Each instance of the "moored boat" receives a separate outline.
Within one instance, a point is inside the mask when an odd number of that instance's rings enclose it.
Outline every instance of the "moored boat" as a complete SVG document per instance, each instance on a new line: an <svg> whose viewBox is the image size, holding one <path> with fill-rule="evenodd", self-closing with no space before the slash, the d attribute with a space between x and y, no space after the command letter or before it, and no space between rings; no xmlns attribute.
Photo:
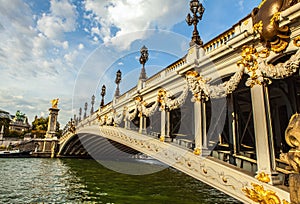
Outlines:
<svg viewBox="0 0 300 204"><path fill-rule="evenodd" d="M16 150L10 150L0 151L0 158L19 158L30 157L30 153L32 152L28 151L21 151L18 149Z"/></svg>

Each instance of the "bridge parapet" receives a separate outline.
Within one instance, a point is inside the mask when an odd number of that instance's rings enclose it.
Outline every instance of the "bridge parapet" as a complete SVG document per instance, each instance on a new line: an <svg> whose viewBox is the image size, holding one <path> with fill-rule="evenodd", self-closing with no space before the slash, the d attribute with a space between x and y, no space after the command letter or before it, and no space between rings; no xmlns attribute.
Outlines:
<svg viewBox="0 0 300 204"><path fill-rule="evenodd" d="M211 40L205 44L204 45L204 49L206 54L210 53L219 48L224 46L228 48L232 43L231 41L235 38L243 33L248 32L246 33L251 34L253 31L253 26L252 19L250 15L249 15L243 19L236 24L234 25L228 30L219 35Z"/></svg>

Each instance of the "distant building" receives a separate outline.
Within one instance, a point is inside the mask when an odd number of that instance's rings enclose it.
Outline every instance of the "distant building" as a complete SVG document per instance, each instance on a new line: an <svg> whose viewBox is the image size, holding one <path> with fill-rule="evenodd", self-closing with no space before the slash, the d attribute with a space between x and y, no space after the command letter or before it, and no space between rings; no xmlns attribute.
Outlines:
<svg viewBox="0 0 300 204"><path fill-rule="evenodd" d="M11 116L9 113L10 112L5 111L1 109L0 110L0 127L1 131L3 130L2 136L8 135L9 131L9 126L11 119L12 121Z"/></svg>
<svg viewBox="0 0 300 204"><path fill-rule="evenodd" d="M18 110L15 116L13 115L11 115L11 119L12 119L9 124L9 130L12 131L22 132L29 131L30 129L30 124L28 123L28 119L26 115L22 113Z"/></svg>

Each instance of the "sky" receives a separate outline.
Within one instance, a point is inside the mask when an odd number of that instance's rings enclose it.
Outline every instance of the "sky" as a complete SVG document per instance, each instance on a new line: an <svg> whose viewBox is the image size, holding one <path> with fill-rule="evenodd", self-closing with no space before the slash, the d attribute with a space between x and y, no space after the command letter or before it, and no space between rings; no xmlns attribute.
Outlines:
<svg viewBox="0 0 300 204"><path fill-rule="evenodd" d="M63 125L78 112L80 107L84 108L84 103L88 102L87 114L90 114L92 94L96 97L94 109L98 108L101 100L100 89L104 83L107 87L107 93L105 97L105 102L109 102L113 97L116 85L114 83L116 70L122 70L122 80L120 86L121 94L135 86L137 83L141 66L138 61L140 54L140 49L144 44L149 50L149 59L146 65L146 71L148 77L185 55L187 51L193 28L188 26L185 21L186 16L189 12L189 0L183 0L49 0L10 0L0 0L0 109L5 110L13 114L18 110L26 114L31 122L36 115L45 117L49 114L48 110L51 106L50 101L55 98L59 98L59 122ZM197 27L204 44L226 30L250 13L254 7L258 6L261 0L203 0L202 3L205 8L202 20Z"/></svg>

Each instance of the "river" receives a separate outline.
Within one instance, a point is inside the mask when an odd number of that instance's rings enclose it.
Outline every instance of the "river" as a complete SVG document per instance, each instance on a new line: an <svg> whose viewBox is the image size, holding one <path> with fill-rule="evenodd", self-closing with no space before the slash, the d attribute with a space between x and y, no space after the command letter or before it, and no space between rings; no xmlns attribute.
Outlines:
<svg viewBox="0 0 300 204"><path fill-rule="evenodd" d="M146 204L193 204L198 203L202 204L209 203L240 203L240 202L178 171L171 168L165 168L161 171L152 174L144 175L130 175L115 172L104 167L94 160L82 159L44 159L30 158L20 159L0 159L0 203L88 203L119 204L137 204L141 203ZM139 168L137 166L150 167L154 164L140 163L138 164L130 164L128 168Z"/></svg>

